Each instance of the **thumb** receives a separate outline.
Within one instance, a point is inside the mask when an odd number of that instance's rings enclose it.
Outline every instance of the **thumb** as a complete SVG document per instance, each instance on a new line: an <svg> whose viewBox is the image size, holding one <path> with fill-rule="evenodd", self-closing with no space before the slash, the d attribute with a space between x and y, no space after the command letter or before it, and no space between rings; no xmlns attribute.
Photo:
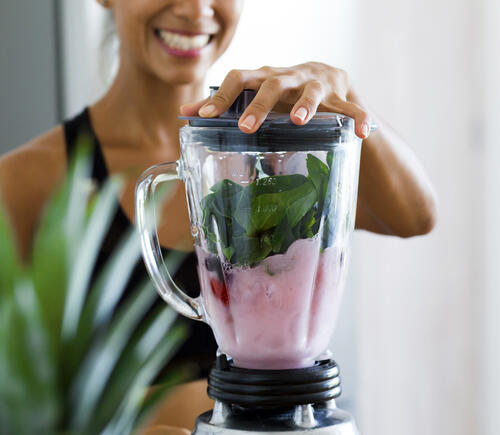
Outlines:
<svg viewBox="0 0 500 435"><path fill-rule="evenodd" d="M198 110L211 99L208 97L203 100L198 102L185 104L181 106L180 107L180 112L182 116L198 116Z"/></svg>

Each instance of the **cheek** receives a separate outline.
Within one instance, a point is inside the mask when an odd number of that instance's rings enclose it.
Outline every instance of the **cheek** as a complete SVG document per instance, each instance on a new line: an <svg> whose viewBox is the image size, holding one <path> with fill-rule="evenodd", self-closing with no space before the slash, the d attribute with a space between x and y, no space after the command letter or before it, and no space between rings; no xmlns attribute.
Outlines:
<svg viewBox="0 0 500 435"><path fill-rule="evenodd" d="M172 0L116 0L113 11L117 28L120 33L120 35L128 39L135 38L143 39L148 30L149 24L156 15L158 14L172 2Z"/></svg>
<svg viewBox="0 0 500 435"><path fill-rule="evenodd" d="M127 53L133 57L137 58L141 57L147 42L149 28L148 24L158 9L158 1L140 0L141 1L131 0L117 0L114 7L113 12L116 28L120 42L122 54Z"/></svg>
<svg viewBox="0 0 500 435"><path fill-rule="evenodd" d="M221 6L220 13L222 17L226 22L226 23L232 27L236 27L240 18L242 12L243 6L243 0L223 0Z"/></svg>
<svg viewBox="0 0 500 435"><path fill-rule="evenodd" d="M138 29L143 28L144 21L139 14L136 13L130 3L134 3L122 0L117 3L113 11L114 18L119 38L122 44L124 43L128 45L132 41L137 38Z"/></svg>
<svg viewBox="0 0 500 435"><path fill-rule="evenodd" d="M219 7L217 11L220 20L225 32L224 39L228 43L233 37L237 27L240 17L242 10L243 4L243 0L221 0L218 4Z"/></svg>

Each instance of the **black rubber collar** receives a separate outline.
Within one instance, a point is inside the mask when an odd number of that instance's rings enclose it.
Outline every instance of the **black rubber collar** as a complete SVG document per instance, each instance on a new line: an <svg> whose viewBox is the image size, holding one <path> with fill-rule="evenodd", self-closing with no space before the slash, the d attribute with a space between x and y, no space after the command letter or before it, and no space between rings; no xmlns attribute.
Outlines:
<svg viewBox="0 0 500 435"><path fill-rule="evenodd" d="M314 366L302 369L280 370L259 370L239 368L232 365L232 362L228 362L225 355L220 355L217 360L209 375L207 392L210 398L229 404L244 406L267 407L296 406L294 405L323 403L337 397L341 394L339 370L334 360L318 361Z"/></svg>

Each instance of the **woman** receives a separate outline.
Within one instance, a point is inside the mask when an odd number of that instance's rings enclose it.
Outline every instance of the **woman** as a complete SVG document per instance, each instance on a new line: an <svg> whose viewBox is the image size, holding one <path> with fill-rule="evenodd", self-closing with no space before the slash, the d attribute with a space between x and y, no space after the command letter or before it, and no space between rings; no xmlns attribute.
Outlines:
<svg viewBox="0 0 500 435"><path fill-rule="evenodd" d="M184 115L217 116L226 110L243 88L250 88L259 92L239 121L240 130L250 134L255 132L273 107L289 110L292 122L305 125L317 110L344 113L356 120L356 134L364 140L361 164L356 227L379 233L406 237L428 233L434 226L436 201L432 188L415 156L387 126L378 120L379 130L370 135L368 122L376 120L365 109L346 73L331 66L312 62L290 67L277 68L263 67L257 70L233 70L226 77L219 90L211 100L202 99L204 88L203 79L208 69L226 50L234 34L239 18L243 0L99 0L102 6L112 11L120 44L120 61L117 75L111 87L104 97L73 119L3 157L0 161L0 192L11 216L23 255L29 252L32 234L44 203L65 175L68 155L79 133L86 130L94 140L94 177L99 183L113 173L133 173L120 200L121 206L111 230L121 232L134 221L134 188L138 175L146 168L159 162L174 161L179 157L178 130L184 123L177 118L179 111ZM207 408L203 381L179 389L165 407L164 421L181 426L190 426L195 416ZM162 225L159 231L161 244L165 247L177 247L191 239L183 188L178 188L170 205L167 225ZM199 361L214 354L214 342L212 337L202 340L190 339L180 356ZM197 285L194 258L190 255L178 277L189 288ZM207 330L198 329L191 335L196 338L208 334ZM201 400L190 400L186 407L186 393ZM176 411L171 419L168 409ZM179 411L182 405L186 415Z"/></svg>

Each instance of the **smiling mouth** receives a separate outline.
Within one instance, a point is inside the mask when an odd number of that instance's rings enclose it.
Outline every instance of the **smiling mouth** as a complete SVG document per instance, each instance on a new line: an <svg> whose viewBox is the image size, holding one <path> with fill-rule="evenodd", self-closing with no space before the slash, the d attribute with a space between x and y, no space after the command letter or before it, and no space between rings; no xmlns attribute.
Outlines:
<svg viewBox="0 0 500 435"><path fill-rule="evenodd" d="M209 44L213 38L214 35L208 34L188 34L188 32L177 32L166 30L156 29L155 32L157 36L166 47L176 51L189 53L190 52L198 52Z"/></svg>

